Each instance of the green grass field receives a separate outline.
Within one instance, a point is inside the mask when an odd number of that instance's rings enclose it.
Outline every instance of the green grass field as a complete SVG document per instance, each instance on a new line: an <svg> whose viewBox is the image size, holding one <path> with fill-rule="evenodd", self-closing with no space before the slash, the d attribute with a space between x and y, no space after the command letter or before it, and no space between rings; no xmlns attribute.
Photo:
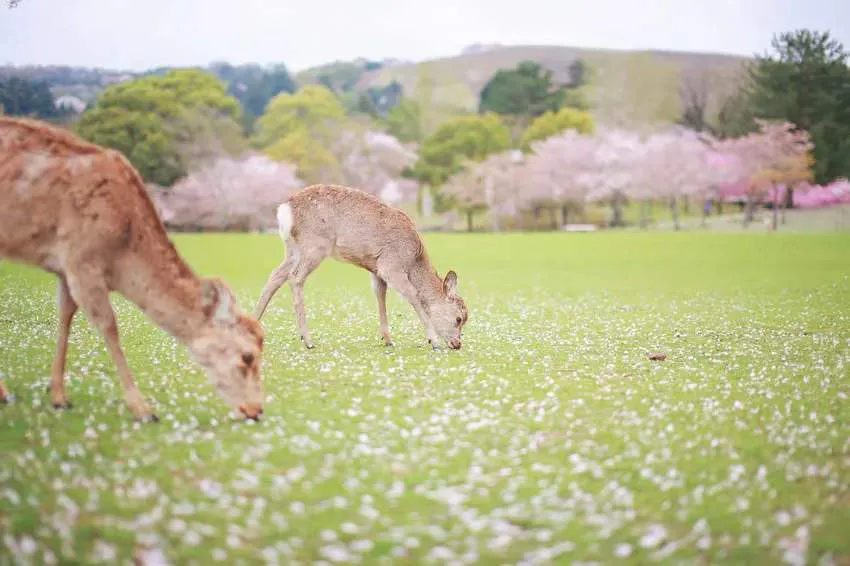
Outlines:
<svg viewBox="0 0 850 566"><path fill-rule="evenodd" d="M411 307L392 294L388 302L395 349L383 348L368 274L350 266L327 261L307 283L307 308L316 348L307 352L297 337L288 286L280 291L264 320L266 415L260 423L234 421L182 348L120 297L115 297L122 341L140 386L163 421L144 426L132 421L104 345L81 315L75 320L70 344L68 390L74 409L61 413L50 408L46 390L55 344L54 282L48 275L22 266L0 263L0 371L18 402L0 409L0 563L125 563L144 551L146 564L160 551L174 564L439 563L645 563L848 564L850 548L850 234L597 233L593 234L427 235L426 240L438 270L455 269L471 314L462 351L431 351ZM186 235L174 239L198 273L223 275L249 311L284 248L276 236ZM647 360L655 350L668 354L665 362Z"/></svg>

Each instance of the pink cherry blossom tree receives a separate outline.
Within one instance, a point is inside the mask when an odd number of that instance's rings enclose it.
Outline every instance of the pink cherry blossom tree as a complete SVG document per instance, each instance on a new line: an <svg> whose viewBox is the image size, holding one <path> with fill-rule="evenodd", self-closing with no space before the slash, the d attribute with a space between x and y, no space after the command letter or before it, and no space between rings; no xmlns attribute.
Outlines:
<svg viewBox="0 0 850 566"><path fill-rule="evenodd" d="M332 152L336 155L339 165L338 170L328 181L356 187L375 195L392 204L415 199L418 183L410 179L402 178L402 172L416 161L417 155L414 150L389 134L377 131L352 129L341 132L333 144Z"/></svg>
<svg viewBox="0 0 850 566"><path fill-rule="evenodd" d="M198 167L187 176L168 189L151 188L151 195L166 225L172 228L193 230L248 230L271 229L276 225L275 212L278 205L293 191L304 186L304 182L296 176L294 167L288 164L274 161L263 155L253 154L237 158L222 157Z"/></svg>
<svg viewBox="0 0 850 566"><path fill-rule="evenodd" d="M468 161L462 170L451 177L441 189L442 193L452 201L455 207L463 211L466 215L468 231L472 231L474 214L479 211L488 210L492 227L497 231L501 229L500 221L502 216L517 214L528 202L527 196L519 190L520 179L523 175L523 157L520 151L508 151L492 155L480 162Z"/></svg>
<svg viewBox="0 0 850 566"><path fill-rule="evenodd" d="M600 129L597 134L597 144L590 161L584 179L593 188L587 192L587 201L609 202L612 209L611 227L624 225L622 209L625 199L634 193L640 185L640 167L645 155L646 148L641 135L637 132L619 129Z"/></svg>
<svg viewBox="0 0 850 566"><path fill-rule="evenodd" d="M807 182L811 179L812 153L813 145L807 132L796 129L789 122L774 122L758 120L759 130L739 138L724 140L716 144L720 151L729 154L734 154L741 169L742 186L746 193L747 204L744 219L745 227L753 218L755 206L766 199L771 202L773 210L772 226L774 230L778 228L778 212L782 187L793 187Z"/></svg>
<svg viewBox="0 0 850 566"><path fill-rule="evenodd" d="M599 138L595 136L580 134L574 130L569 130L564 133L532 144L532 152L528 157L524 172L524 186L530 200L539 203L546 203L560 209L561 214L560 225L566 225L570 209L581 210L586 202L588 193L593 189L597 171L595 167L595 156L598 149Z"/></svg>
<svg viewBox="0 0 850 566"><path fill-rule="evenodd" d="M715 181L710 162L711 139L690 129L677 128L655 133L647 138L644 149L644 157L638 176L641 185L650 191L651 196L661 198L669 203L675 230L681 229L679 206L682 200L696 197L704 199L709 197L709 192Z"/></svg>

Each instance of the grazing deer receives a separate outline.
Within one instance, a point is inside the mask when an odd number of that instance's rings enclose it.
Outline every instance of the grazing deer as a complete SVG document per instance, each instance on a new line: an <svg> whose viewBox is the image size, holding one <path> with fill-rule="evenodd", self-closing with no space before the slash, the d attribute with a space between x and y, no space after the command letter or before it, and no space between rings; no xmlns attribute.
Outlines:
<svg viewBox="0 0 850 566"><path fill-rule="evenodd" d="M377 297L381 332L386 346L392 345L387 323L386 294L388 286L400 293L415 309L424 327L431 346L436 349L441 337L453 349L461 348L461 332L468 319L467 307L457 292L457 275L451 270L442 280L432 266L420 237L411 219L401 210L388 206L372 195L353 188L331 185L311 185L292 194L277 210L280 235L286 246L286 256L282 264L272 272L261 294L254 315L259 321L276 291L289 279L291 284L298 327L307 349L313 347L306 321L304 302L304 281L329 256L367 269L372 275L373 289Z"/></svg>
<svg viewBox="0 0 850 566"><path fill-rule="evenodd" d="M257 420L263 410L260 368L264 333L256 320L241 313L228 287L219 278L201 279L194 274L172 244L136 170L120 153L87 143L66 131L39 121L0 117L0 257L37 266L58 277L58 343L52 370L50 394L54 408L70 407L63 383L69 328L79 306L103 337L120 377L131 413L143 422L157 420L137 387L119 343L116 321L108 295L116 290L137 305L151 320L186 345L193 359L207 370L209 379L226 402L246 418ZM0 381L0 402L12 399Z"/></svg>

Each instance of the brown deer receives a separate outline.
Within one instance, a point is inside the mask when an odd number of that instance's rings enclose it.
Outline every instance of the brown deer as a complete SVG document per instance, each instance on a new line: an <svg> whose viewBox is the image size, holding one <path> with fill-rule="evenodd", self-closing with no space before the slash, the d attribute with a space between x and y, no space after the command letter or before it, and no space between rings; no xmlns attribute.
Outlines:
<svg viewBox="0 0 850 566"><path fill-rule="evenodd" d="M260 320L274 294L286 281L290 281L299 332L307 348L314 347L307 324L304 303L304 282L326 257L331 257L361 267L372 273L373 289L377 297L381 332L386 346L393 345L387 323L386 294L388 286L400 293L415 309L424 327L431 346L436 349L441 337L453 349L461 348L461 332L468 319L467 307L457 292L457 274L450 270L442 280L432 266L420 237L411 219L402 211L387 205L375 197L358 189L333 185L311 185L292 194L277 210L280 235L286 246L286 258L271 274L261 294L254 315Z"/></svg>
<svg viewBox="0 0 850 566"><path fill-rule="evenodd" d="M68 335L74 314L79 306L103 337L120 376L129 409L138 420L157 420L137 387L119 343L116 321L108 295L116 290L137 305L155 323L186 345L193 359L206 369L211 383L237 414L256 420L263 410L260 368L264 333L256 320L241 313L229 288L219 278L201 279L194 274L172 244L135 168L118 152L87 143L67 131L39 121L0 117L0 257L37 266L58 277L58 343L52 370L50 396L54 408L70 408L64 382ZM0 381L0 403L13 399Z"/></svg>

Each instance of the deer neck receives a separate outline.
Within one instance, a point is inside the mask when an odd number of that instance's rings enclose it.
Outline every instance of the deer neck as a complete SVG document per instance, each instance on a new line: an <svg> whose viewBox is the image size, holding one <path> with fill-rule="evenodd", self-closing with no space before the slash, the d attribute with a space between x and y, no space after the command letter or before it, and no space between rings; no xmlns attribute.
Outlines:
<svg viewBox="0 0 850 566"><path fill-rule="evenodd" d="M443 286L443 282L429 261L424 260L417 263L410 271L408 275L411 282L416 289L420 301L426 309L430 310L429 306L442 299L444 295Z"/></svg>
<svg viewBox="0 0 850 566"><path fill-rule="evenodd" d="M149 245L142 249L136 249L123 260L120 271L122 275L116 289L134 303L157 325L184 343L189 343L205 324L205 318L201 306L201 281L178 254L164 233L154 245Z"/></svg>

